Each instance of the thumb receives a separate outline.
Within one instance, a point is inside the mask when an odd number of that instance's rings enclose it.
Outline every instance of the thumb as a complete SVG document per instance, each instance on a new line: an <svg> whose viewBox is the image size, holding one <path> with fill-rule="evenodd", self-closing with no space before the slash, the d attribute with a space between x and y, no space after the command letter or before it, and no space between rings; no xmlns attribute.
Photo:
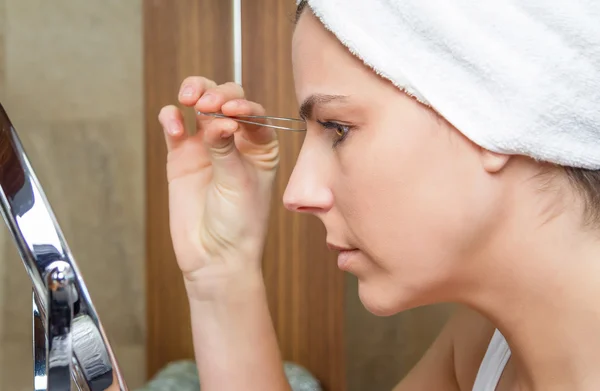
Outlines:
<svg viewBox="0 0 600 391"><path fill-rule="evenodd" d="M209 129L205 129L203 133L203 141L212 164L214 182L219 185L231 189L239 188L245 174L243 160L240 153L236 147L234 134L238 129L239 125L236 121L229 119L216 119L211 122Z"/></svg>

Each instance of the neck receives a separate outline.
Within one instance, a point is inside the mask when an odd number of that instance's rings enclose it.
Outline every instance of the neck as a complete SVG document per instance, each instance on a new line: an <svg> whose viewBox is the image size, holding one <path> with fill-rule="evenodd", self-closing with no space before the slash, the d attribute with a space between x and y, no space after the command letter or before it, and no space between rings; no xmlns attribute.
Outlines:
<svg viewBox="0 0 600 391"><path fill-rule="evenodd" d="M483 262L481 267L488 270L479 270L471 277L478 276L480 281L467 284L471 289L463 301L486 315L503 334L509 343L520 389L527 390L600 390L600 374L597 367L600 362L600 240L574 230L568 221L555 222L534 229L508 230L516 236L498 242L501 257L487 254L488 259L496 258L495 262Z"/></svg>

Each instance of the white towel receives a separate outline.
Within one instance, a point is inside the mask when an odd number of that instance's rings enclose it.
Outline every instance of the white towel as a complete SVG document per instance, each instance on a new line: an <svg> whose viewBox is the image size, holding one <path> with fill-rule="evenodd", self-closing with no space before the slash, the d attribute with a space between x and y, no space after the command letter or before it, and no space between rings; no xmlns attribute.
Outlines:
<svg viewBox="0 0 600 391"><path fill-rule="evenodd" d="M434 109L472 141L482 147L498 153L527 155L535 159L569 166L600 170L600 0L307 0L317 18L352 52L378 73L401 89Z"/></svg>

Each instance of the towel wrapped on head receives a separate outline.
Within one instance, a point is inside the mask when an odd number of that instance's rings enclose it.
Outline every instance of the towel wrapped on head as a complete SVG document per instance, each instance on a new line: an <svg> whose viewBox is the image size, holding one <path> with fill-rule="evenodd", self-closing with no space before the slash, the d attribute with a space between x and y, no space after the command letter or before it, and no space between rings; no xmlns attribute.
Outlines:
<svg viewBox="0 0 600 391"><path fill-rule="evenodd" d="M325 26L355 55L376 72L407 93L433 109L477 145L494 152L523 155L564 166L600 170L600 1L596 0L503 0L485 1L463 0L308 0L308 5Z"/></svg>

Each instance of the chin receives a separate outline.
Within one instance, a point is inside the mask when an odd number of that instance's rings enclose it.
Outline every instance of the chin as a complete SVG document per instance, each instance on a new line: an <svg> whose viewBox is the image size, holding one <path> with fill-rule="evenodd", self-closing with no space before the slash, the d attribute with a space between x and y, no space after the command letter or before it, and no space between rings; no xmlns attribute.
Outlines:
<svg viewBox="0 0 600 391"><path fill-rule="evenodd" d="M418 297L416 297L408 291L404 291L395 287L395 289L387 289L383 286L375 286L359 279L358 284L358 292L360 300L366 309L374 315L383 317L390 316L421 306L424 303L419 303Z"/></svg>

